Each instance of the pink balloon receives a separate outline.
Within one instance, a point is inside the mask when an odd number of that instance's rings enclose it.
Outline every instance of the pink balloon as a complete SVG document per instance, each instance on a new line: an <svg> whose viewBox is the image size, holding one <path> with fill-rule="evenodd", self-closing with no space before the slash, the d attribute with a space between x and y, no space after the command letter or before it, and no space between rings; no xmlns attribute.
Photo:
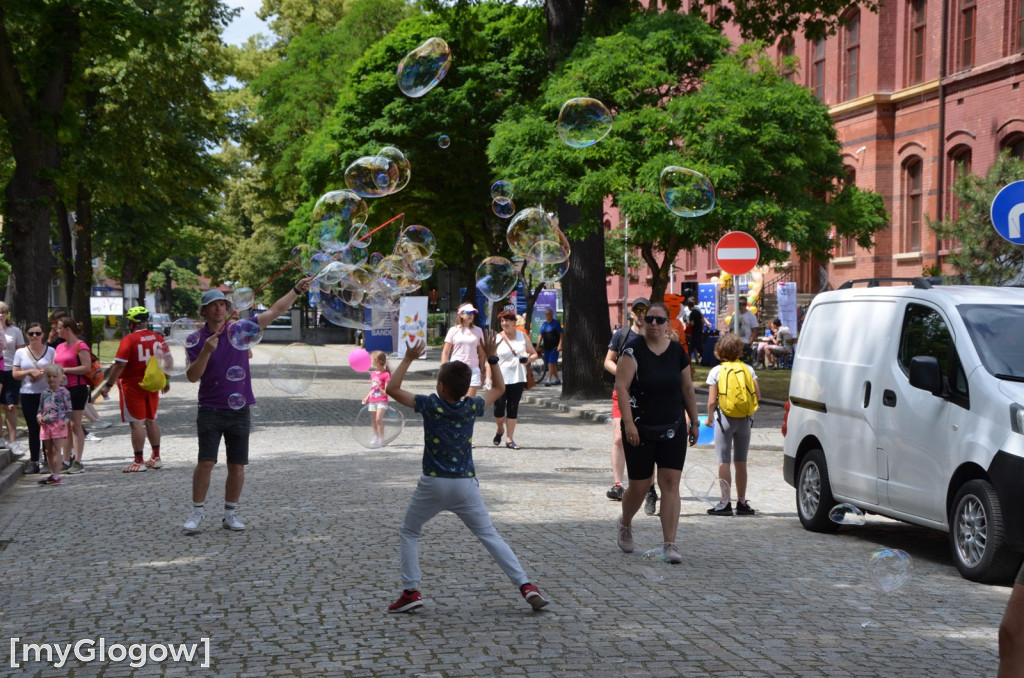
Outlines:
<svg viewBox="0 0 1024 678"><path fill-rule="evenodd" d="M365 372L369 370L371 365L371 355L364 349L358 348L353 350L352 350L348 358L349 364L352 368L358 372Z"/></svg>

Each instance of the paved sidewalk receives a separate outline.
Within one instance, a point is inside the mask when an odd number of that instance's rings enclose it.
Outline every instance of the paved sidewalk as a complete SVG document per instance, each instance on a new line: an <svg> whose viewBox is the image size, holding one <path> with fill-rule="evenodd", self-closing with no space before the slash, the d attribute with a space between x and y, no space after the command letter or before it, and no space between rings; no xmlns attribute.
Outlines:
<svg viewBox="0 0 1024 678"><path fill-rule="evenodd" d="M420 677L803 676L994 676L996 669L997 629L1010 589L968 583L955 571L941 533L873 517L862 527L824 536L803 531L794 513L794 492L781 479L781 453L759 448L751 453L749 498L760 514L749 518L708 516L699 491L683 487L678 543L685 562L675 567L641 557L662 542L658 518L639 514L633 523L638 552L624 555L616 546L614 525L622 505L607 499L610 427L570 413L524 403L516 436L521 451L492 446L493 422L487 415L475 427L475 466L495 525L552 604L533 613L483 548L454 516L442 513L426 526L420 545L425 607L415 614L389 615L384 610L399 592L397 531L420 471L422 427L409 410L404 432L385 449L363 449L350 436L370 379L347 368L348 347L315 347L319 369L312 389L295 397L276 390L267 382L268 361L277 346L257 346L253 369L259 406L239 516L249 528L238 534L220 528L224 464L214 469L205 529L195 537L182 534L195 458L195 386L176 376L162 406L164 469L138 474L120 473L131 455L125 424L100 432L104 441L86 446L86 471L55 488L36 485L37 476L23 476L0 499L0 565L7 581L0 598L0 676L399 676ZM905 549L916 565L908 585L888 595L874 587L867 567L873 551L885 545ZM27 644L81 642L106 656L53 668L35 659ZM434 351L410 373L406 386L417 393L432 390L437 357ZM714 467L713 450L689 449L686 469L691 479ZM147 643L146 664L132 667L114 646ZM173 661L162 644L199 644L198 656ZM104 403L100 414L112 420L115 404Z"/></svg>

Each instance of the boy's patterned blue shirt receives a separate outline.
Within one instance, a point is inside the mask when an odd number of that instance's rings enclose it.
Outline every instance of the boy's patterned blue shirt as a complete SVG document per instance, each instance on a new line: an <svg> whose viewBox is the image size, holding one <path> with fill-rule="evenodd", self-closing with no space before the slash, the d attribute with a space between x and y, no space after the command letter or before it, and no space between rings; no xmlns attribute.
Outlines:
<svg viewBox="0 0 1024 678"><path fill-rule="evenodd" d="M423 474L432 477L462 478L476 477L472 456L472 440L475 418L485 415L484 399L480 397L468 398L455 403L446 402L436 394L415 396L414 411L423 415L424 439Z"/></svg>

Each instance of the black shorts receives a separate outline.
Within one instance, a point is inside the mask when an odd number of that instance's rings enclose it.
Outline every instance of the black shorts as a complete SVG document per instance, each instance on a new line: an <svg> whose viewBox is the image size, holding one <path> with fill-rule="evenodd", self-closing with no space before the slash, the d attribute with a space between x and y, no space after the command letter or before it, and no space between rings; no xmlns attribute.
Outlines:
<svg viewBox="0 0 1024 678"><path fill-rule="evenodd" d="M80 385L68 387L72 406L72 411L83 411L90 395L90 387L84 383Z"/></svg>
<svg viewBox="0 0 1024 678"><path fill-rule="evenodd" d="M640 445L634 446L629 443L625 434L624 425L620 424L623 429L622 443L624 448L627 471L627 477L631 480L644 480L653 476L655 467L682 471L685 462L687 445L687 425L684 418L673 438L652 442L641 439Z"/></svg>
<svg viewBox="0 0 1024 678"><path fill-rule="evenodd" d="M219 445L222 437L225 443L227 462L233 464L247 465L248 461L250 422L250 408L247 406L237 410L199 407L197 417L197 426L199 447L198 460L217 462Z"/></svg>
<svg viewBox="0 0 1024 678"><path fill-rule="evenodd" d="M0 375L0 382L2 382L2 394L0 394L0 404L7 405L18 405L20 395L21 381L14 378L12 370L4 370Z"/></svg>

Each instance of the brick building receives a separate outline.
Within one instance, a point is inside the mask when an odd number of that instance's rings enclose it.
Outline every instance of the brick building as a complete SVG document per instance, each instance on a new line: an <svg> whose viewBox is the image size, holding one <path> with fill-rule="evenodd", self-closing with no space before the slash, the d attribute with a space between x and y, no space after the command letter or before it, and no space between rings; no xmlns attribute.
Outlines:
<svg viewBox="0 0 1024 678"><path fill-rule="evenodd" d="M956 242L940 242L926 225L926 216L936 220L957 212L950 188L959 172L986 173L1001 150L1008 147L1016 157L1024 158L1024 0L894 0L875 13L855 9L846 15L847 22L833 37L813 42L799 36L783 37L773 48L774 56L795 55L801 64L791 77L813 91L831 110L850 180L883 196L891 221L888 228L876 234L874 246L865 250L846 237L837 240L832 261L824 264L794 257L783 277L797 282L800 292L813 293L854 278L874 276L914 276L937 266L948 272L944 260ZM679 293L683 281L708 282L719 270L707 251L681 253L675 265L673 292ZM623 281L618 275L608 281L609 306L621 306ZM630 287L630 297L641 295L646 271L634 271L641 281ZM610 210L607 225L620 228L619 216ZM766 282L780 277L778 273L765 271ZM615 323L618 315L613 307L610 315Z"/></svg>

